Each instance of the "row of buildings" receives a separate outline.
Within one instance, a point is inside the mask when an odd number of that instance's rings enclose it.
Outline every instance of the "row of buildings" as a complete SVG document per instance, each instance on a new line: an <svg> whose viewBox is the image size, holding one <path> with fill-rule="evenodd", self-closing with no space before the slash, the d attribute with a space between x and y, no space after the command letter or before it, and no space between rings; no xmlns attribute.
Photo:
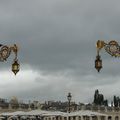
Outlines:
<svg viewBox="0 0 120 120"><path fill-rule="evenodd" d="M30 101L27 103L17 101L19 100L15 97L12 98L12 99L8 101L8 100L0 98L0 109L1 111L10 110L18 110L16 109L23 110L21 109L28 110L40 109L45 110L59 111L66 112L68 109L68 102L64 102L58 101L54 102L56 101L47 101L43 103L41 103L38 101L34 101L30 102ZM71 111L74 111L78 109L78 105L74 102L71 102Z"/></svg>
<svg viewBox="0 0 120 120"><path fill-rule="evenodd" d="M30 101L27 103L17 101L19 100L15 97L13 97L10 101L1 98L0 101L0 109L1 111L14 110L12 111L17 110L33 110L38 109L50 111L56 111L67 112L68 110L68 106L69 108L68 102L54 101L47 101L43 103L41 103L38 101L34 101L30 102ZM99 111L97 112L102 111L100 112L104 111L102 112L109 111L120 111L120 107L108 106L97 106L93 104L86 104L80 103L78 104L74 102L70 102L70 111L73 111L84 110Z"/></svg>
<svg viewBox="0 0 120 120"><path fill-rule="evenodd" d="M120 118L120 107L109 106L105 106L101 105L102 106L97 106L94 104L86 104L80 103L78 104L74 102L70 102L70 113L68 113L69 104L68 102L54 101L47 101L43 103L41 103L38 101L34 101L30 102L30 101L27 103L17 101L19 100L15 97L14 97L9 101L5 99L0 99L0 111L1 117L0 119L3 120L2 117L7 117L7 119L6 120L16 116L16 120L22 120L22 117L27 117L31 118L29 120L67 120L119 120ZM55 112L58 111L60 112Z"/></svg>

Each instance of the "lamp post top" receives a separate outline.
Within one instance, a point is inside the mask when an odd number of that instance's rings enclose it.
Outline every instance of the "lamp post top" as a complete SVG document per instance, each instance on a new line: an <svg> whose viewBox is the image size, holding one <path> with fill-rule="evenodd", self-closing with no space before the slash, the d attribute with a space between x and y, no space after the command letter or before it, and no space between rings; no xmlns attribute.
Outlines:
<svg viewBox="0 0 120 120"><path fill-rule="evenodd" d="M69 101L71 100L72 96L70 92L69 92L67 97Z"/></svg>

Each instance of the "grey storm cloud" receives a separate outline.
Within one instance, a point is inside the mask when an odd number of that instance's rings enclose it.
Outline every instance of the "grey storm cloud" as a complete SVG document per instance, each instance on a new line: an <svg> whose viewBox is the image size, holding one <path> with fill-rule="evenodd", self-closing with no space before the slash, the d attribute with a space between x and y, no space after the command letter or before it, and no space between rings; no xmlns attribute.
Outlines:
<svg viewBox="0 0 120 120"><path fill-rule="evenodd" d="M96 55L96 51L95 44L98 39L103 39L107 41L115 39L119 42L120 37L119 33L120 29L119 25L120 17L119 13L120 11L119 4L120 2L116 0L115 1L109 0L104 1L92 0L83 1L77 0L33 0L29 0L23 1L13 0L9 1L8 0L4 1L0 1L0 39L2 44L12 44L16 43L19 47L19 55L18 55L21 66L21 70L15 78L8 73L8 68L11 67L12 57L9 58L8 62L1 64L0 72L3 72L3 76L0 77L1 89L0 95L3 97L17 96L18 98L25 99L34 99L47 100L51 99L62 100L66 100L66 95L68 92L72 92L75 101L88 102L92 102L92 99L95 89L100 89L107 98L111 98L112 95L117 94L119 95L118 85L120 84L119 79L119 69L120 60L113 58L106 53L102 49L101 55L103 62L103 68L99 74L96 71L94 67L94 62ZM5 79L15 79L11 81ZM21 85L23 89L17 86ZM12 87L12 83L15 87ZM23 71L25 72L23 76ZM1 81L4 79L4 82ZM28 71L31 70L32 72Z"/></svg>

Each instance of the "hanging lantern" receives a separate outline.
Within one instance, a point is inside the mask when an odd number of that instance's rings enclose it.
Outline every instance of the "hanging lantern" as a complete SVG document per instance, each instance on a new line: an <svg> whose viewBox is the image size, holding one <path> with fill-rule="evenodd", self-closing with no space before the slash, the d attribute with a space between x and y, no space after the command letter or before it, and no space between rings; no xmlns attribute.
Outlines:
<svg viewBox="0 0 120 120"><path fill-rule="evenodd" d="M102 60L101 60L99 55L96 56L95 64L95 68L96 68L99 73L102 67Z"/></svg>
<svg viewBox="0 0 120 120"><path fill-rule="evenodd" d="M18 60L15 60L13 64L12 65L12 70L15 75L19 72L20 68L20 65L18 64Z"/></svg>

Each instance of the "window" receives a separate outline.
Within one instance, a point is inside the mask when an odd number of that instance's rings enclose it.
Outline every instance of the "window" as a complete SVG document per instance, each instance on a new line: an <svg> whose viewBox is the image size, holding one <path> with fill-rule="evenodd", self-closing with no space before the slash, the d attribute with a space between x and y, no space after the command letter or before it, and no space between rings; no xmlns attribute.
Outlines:
<svg viewBox="0 0 120 120"><path fill-rule="evenodd" d="M105 120L105 117L103 116L101 116L101 120Z"/></svg>
<svg viewBox="0 0 120 120"><path fill-rule="evenodd" d="M79 115L78 120L81 120L81 116L80 117Z"/></svg>
<svg viewBox="0 0 120 120"><path fill-rule="evenodd" d="M92 116L92 120L98 120L97 116Z"/></svg>
<svg viewBox="0 0 120 120"><path fill-rule="evenodd" d="M112 120L112 117L110 116L108 116L108 120Z"/></svg>
<svg viewBox="0 0 120 120"><path fill-rule="evenodd" d="M64 120L67 120L67 117L64 117Z"/></svg>
<svg viewBox="0 0 120 120"><path fill-rule="evenodd" d="M119 120L119 117L117 116L115 116L115 120Z"/></svg>
<svg viewBox="0 0 120 120"><path fill-rule="evenodd" d="M90 120L89 116L83 116L83 120Z"/></svg>
<svg viewBox="0 0 120 120"><path fill-rule="evenodd" d="M74 115L73 120L76 120L76 117Z"/></svg>

